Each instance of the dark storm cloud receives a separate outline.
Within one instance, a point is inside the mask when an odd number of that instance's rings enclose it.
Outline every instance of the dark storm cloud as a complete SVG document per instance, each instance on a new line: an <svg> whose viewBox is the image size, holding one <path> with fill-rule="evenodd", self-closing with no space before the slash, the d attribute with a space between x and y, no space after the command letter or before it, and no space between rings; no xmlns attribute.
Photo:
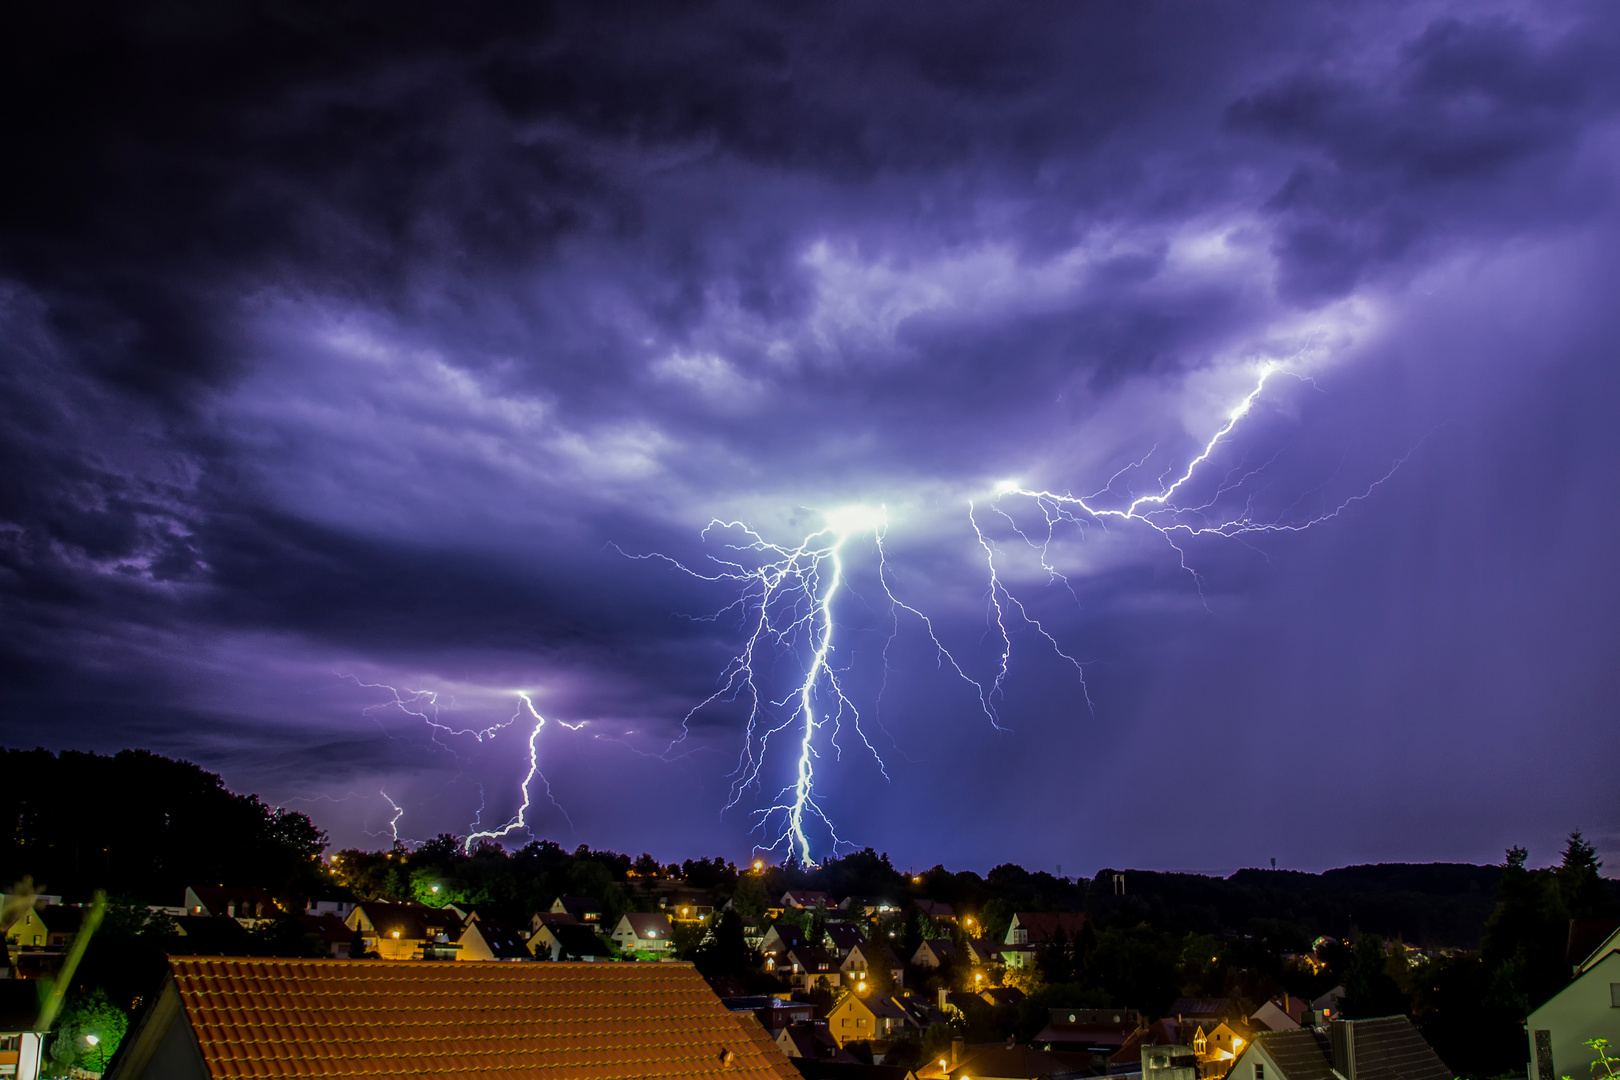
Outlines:
<svg viewBox="0 0 1620 1080"><path fill-rule="evenodd" d="M1466 400L1437 390L1464 373L1446 357L1406 357L1380 335L1420 336L1455 295L1516 297L1521 291L1455 269L1571 241L1611 217L1617 19L1602 5L1420 13L1402 7L127 4L19 8L0 35L0 106L15 167L0 171L0 660L10 678L13 731L57 708L65 740L193 751L284 793L346 799L349 786L410 790L431 818L452 763L396 710L381 728L361 711L379 701L338 678L458 688L468 711L510 712L510 687L545 687L558 714L600 726L548 745L560 787L600 822L605 842L658 789L687 808L669 818L670 843L717 828L710 817L725 772L683 759L675 769L636 755L657 751L676 733L736 639L735 616L702 620L731 599L662 565L624 557L659 550L704 566L695 533L709 515L748 516L778 540L845 500L888 501L895 514L896 579L937 612L949 642L983 662L983 559L960 508L1005 474L1093 491L1153 447L1151 472L1130 473L1116 491L1185 461L1250 380L1252 361L1325 358L1318 382L1270 395L1224 469L1264 474L1234 497L1270 513L1318 514L1365 487L1405 451L1498 422L1501 400L1519 401L1521 357L1485 343ZM1263 642L1268 621L1340 564L1311 561L1304 543L1191 546L1200 584L1176 556L1117 530L1055 548L1072 572L1073 592L1049 580L995 520L1016 585L1076 654L1099 659L1088 739L1123 756L1145 738L1240 731L1246 716L1325 693L1390 658L1325 661L1298 687L1240 707L1256 684L1295 687L1262 646L1237 657L1212 638ZM1021 639L1029 679L1008 692L1024 733L987 749L960 687L893 676L894 751L930 766L988 754L1012 776L1033 744L1072 739L1077 686ZM1348 517L1441 542L1423 487L1459 481L1414 466ZM1502 468L1569 420L1571 401L1537 399ZM705 754L729 760L738 714L717 708L692 721ZM1375 598L1411 593L1411 569L1398 561L1356 579ZM1551 474L1611 447L1560 450L1534 471ZM928 805L929 792L901 776L886 799ZM1555 281L1579 260L1562 254L1523 273ZM625 783L566 791L570 767ZM444 811L428 831L460 826L478 801ZM1490 497L1458 512L1484 529Z"/></svg>

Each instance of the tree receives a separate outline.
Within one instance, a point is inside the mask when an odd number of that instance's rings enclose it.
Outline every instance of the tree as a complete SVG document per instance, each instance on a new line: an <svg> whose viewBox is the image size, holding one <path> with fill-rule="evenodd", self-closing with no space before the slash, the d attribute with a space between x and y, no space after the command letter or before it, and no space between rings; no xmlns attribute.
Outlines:
<svg viewBox="0 0 1620 1080"><path fill-rule="evenodd" d="M124 1011L111 1003L103 990L97 988L87 993L73 995L64 1009L50 1048L50 1056L55 1066L55 1075L66 1075L76 1062L83 1062L90 1071L101 1071L112 1058L127 1031L128 1019Z"/></svg>
<svg viewBox="0 0 1620 1080"><path fill-rule="evenodd" d="M1341 1014L1346 1020L1403 1014L1408 1011L1408 1003L1395 981L1388 973L1383 942L1374 935L1363 934L1356 940L1345 982L1345 996L1341 1003Z"/></svg>
<svg viewBox="0 0 1620 1080"><path fill-rule="evenodd" d="M1607 890L1599 873L1602 863L1597 859L1595 846L1585 840L1580 830L1574 830L1568 837L1561 864L1555 874L1564 905L1571 919L1599 918L1610 914L1611 907Z"/></svg>

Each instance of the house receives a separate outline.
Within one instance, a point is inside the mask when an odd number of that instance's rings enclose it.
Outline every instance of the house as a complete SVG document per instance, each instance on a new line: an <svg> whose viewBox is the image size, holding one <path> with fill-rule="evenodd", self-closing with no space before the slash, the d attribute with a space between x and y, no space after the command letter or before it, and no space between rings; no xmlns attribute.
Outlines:
<svg viewBox="0 0 1620 1080"><path fill-rule="evenodd" d="M803 931L798 927L790 923L777 923L764 933L758 950L767 961L773 961L768 966L773 968L781 963L789 949L809 943Z"/></svg>
<svg viewBox="0 0 1620 1080"><path fill-rule="evenodd" d="M948 1069L933 1073L951 1080L1070 1080L1091 1075L1091 1063L1086 1056L1039 1050L1010 1041L1005 1044L974 1045L965 1047Z"/></svg>
<svg viewBox="0 0 1620 1080"><path fill-rule="evenodd" d="M689 964L426 964L392 961L173 958L165 985L122 1051L110 1080L155 1080L172 1077L300 1076L500 1075L515 1080L549 1077L679 1076L687 1080L800 1080L789 1061L756 1022L727 1011Z"/></svg>
<svg viewBox="0 0 1620 1080"><path fill-rule="evenodd" d="M1280 1031L1296 1029L1306 1025L1311 1010L1308 1004L1300 998L1285 994L1266 1001L1249 1017L1250 1026L1258 1030Z"/></svg>
<svg viewBox="0 0 1620 1080"><path fill-rule="evenodd" d="M1594 1053L1585 1040L1604 1037L1613 1045L1620 1045L1620 925L1606 938L1573 965L1575 975L1571 982L1529 1015L1525 1023L1531 1051L1529 1077L1534 1080L1549 1076L1556 1080L1561 1076L1590 1077ZM1571 942L1584 951L1587 942Z"/></svg>
<svg viewBox="0 0 1620 1080"><path fill-rule="evenodd" d="M591 962L613 959L612 947L589 926L570 922L569 923L543 924L528 940L527 947L532 954L539 958L555 961L574 961Z"/></svg>
<svg viewBox="0 0 1620 1080"><path fill-rule="evenodd" d="M925 940L913 955L910 962L914 966L931 969L936 969L954 963L957 957L957 950L954 942L946 938Z"/></svg>
<svg viewBox="0 0 1620 1080"><path fill-rule="evenodd" d="M224 917L200 916L182 916L174 919L178 937L184 938L181 951L194 955L241 955L250 947L249 934L236 919ZM350 941L354 937L351 930Z"/></svg>
<svg viewBox="0 0 1620 1080"><path fill-rule="evenodd" d="M450 911L414 903L394 903L378 901L366 901L357 905L345 920L345 925L360 936L362 952L375 954L385 960L454 959L461 927Z"/></svg>
<svg viewBox="0 0 1620 1080"><path fill-rule="evenodd" d="M1572 977L1581 973L1585 961L1594 956L1620 929L1620 918L1604 918L1600 919L1571 919L1566 952L1566 961L1571 967Z"/></svg>
<svg viewBox="0 0 1620 1080"><path fill-rule="evenodd" d="M795 1023L810 1023L816 1008L811 1003L786 1000L773 996L749 995L739 995L720 998L726 1007L734 1013L753 1015L774 1040L781 1029Z"/></svg>
<svg viewBox="0 0 1620 1080"><path fill-rule="evenodd" d="M621 950L666 953L670 948L671 921L667 915L648 913L628 913L621 917L610 938Z"/></svg>
<svg viewBox="0 0 1620 1080"><path fill-rule="evenodd" d="M0 979L0 1075L17 1080L35 1080L39 1075L46 1034L39 1022L39 985L34 980Z"/></svg>
<svg viewBox="0 0 1620 1080"><path fill-rule="evenodd" d="M746 916L740 916L742 934L744 942L749 949L757 951L761 949L767 930L763 923L757 918Z"/></svg>
<svg viewBox="0 0 1620 1080"><path fill-rule="evenodd" d="M849 992L832 1007L827 1018L828 1029L840 1049L852 1042L884 1041L895 1037L914 1027L911 1017L892 996L873 995L865 998Z"/></svg>
<svg viewBox="0 0 1620 1080"><path fill-rule="evenodd" d="M255 888L188 886L185 891L184 902L186 913L193 916L227 917L236 919L250 930L262 920L273 919L282 913L282 908L266 890Z"/></svg>
<svg viewBox="0 0 1620 1080"><path fill-rule="evenodd" d="M947 929L954 928L957 922L957 917L954 907L950 904L922 898L913 901L912 908L919 915Z"/></svg>
<svg viewBox="0 0 1620 1080"><path fill-rule="evenodd" d="M1227 1075L1232 1080L1452 1080L1453 1075L1405 1016L1396 1016L1352 1021L1333 1020L1326 1032L1312 1028L1257 1033L1253 1041L1240 1052Z"/></svg>
<svg viewBox="0 0 1620 1080"><path fill-rule="evenodd" d="M854 926L843 924L830 924L824 929L827 942L826 947L841 959L847 956L851 949L867 940L864 934Z"/></svg>
<svg viewBox="0 0 1620 1080"><path fill-rule="evenodd" d="M559 896L549 911L554 914L568 914L581 923L593 924L602 922L602 907L598 902L589 898L564 896Z"/></svg>
<svg viewBox="0 0 1620 1080"><path fill-rule="evenodd" d="M979 991L978 997L993 1007L1015 1006L1022 1002L1026 996L1022 991L1014 987L987 987Z"/></svg>
<svg viewBox="0 0 1620 1080"><path fill-rule="evenodd" d="M800 1021L781 1027L775 1036L775 1042L788 1058L851 1064L859 1063L859 1059L839 1046L832 1036L825 1022Z"/></svg>
<svg viewBox="0 0 1620 1080"><path fill-rule="evenodd" d="M1049 1010L1048 1024L1031 1040L1038 1047L1049 1050L1103 1055L1097 1071L1107 1072L1107 1059L1118 1052L1129 1037L1143 1027L1141 1014L1135 1010L1122 1008L1104 1009L1082 1009L1054 1008Z"/></svg>
<svg viewBox="0 0 1620 1080"><path fill-rule="evenodd" d="M781 904L784 909L811 910L817 907L827 908L833 906L828 893L824 892L808 890L790 890L784 894L781 900Z"/></svg>
<svg viewBox="0 0 1620 1080"><path fill-rule="evenodd" d="M880 942L862 942L852 947L844 957L839 967L840 972L849 978L857 980L870 977L872 972L882 973L886 971L893 987L897 989L903 988L905 971L904 966L887 945Z"/></svg>
<svg viewBox="0 0 1620 1080"><path fill-rule="evenodd" d="M343 918L331 913L306 913L296 917L306 934L317 939L326 947L329 956L346 958L350 956L356 935L345 923Z"/></svg>
<svg viewBox="0 0 1620 1080"><path fill-rule="evenodd" d="M575 917L565 912L554 912L549 910L545 912L533 913L527 925L527 932L531 937L543 926L572 925L582 925Z"/></svg>
<svg viewBox="0 0 1620 1080"><path fill-rule="evenodd" d="M340 920L346 918L359 901L348 889L331 886L327 886L312 894L306 902L306 913L313 915L334 915Z"/></svg>
<svg viewBox="0 0 1620 1080"><path fill-rule="evenodd" d="M496 920L474 916L465 923L459 937L456 959L464 961L509 961L530 960L533 956L528 946L525 935L518 929Z"/></svg>
<svg viewBox="0 0 1620 1080"><path fill-rule="evenodd" d="M1168 1016L1147 1026L1139 1026L1109 1059L1109 1072L1134 1071L1139 1067L1145 1048L1158 1046L1187 1047L1196 1056L1200 1077L1225 1076L1231 1063L1251 1038L1250 1029L1238 1023L1205 1015L1199 1018ZM1224 1002L1228 999L1182 999L1180 1003L1185 1006L1191 1001Z"/></svg>
<svg viewBox="0 0 1620 1080"><path fill-rule="evenodd" d="M1061 941L1070 942L1075 941L1091 923L1086 913L1060 912L1018 912L1013 915L1004 939L1001 955L1003 962L1012 969L1031 966L1039 949Z"/></svg>
<svg viewBox="0 0 1620 1080"><path fill-rule="evenodd" d="M829 988L838 986L842 980L838 958L828 950L813 946L801 945L790 949L776 967L777 974L786 974L794 989L806 991L822 987Z"/></svg>
<svg viewBox="0 0 1620 1080"><path fill-rule="evenodd" d="M71 944L78 932L84 912L79 906L65 905L48 905L29 909L26 914L7 930L5 939L26 950L60 950Z"/></svg>

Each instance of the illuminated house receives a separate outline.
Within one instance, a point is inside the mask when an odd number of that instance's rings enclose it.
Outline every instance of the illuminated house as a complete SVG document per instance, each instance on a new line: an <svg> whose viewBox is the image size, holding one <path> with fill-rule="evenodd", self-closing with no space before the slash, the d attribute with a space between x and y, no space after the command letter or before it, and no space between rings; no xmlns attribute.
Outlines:
<svg viewBox="0 0 1620 1080"><path fill-rule="evenodd" d="M1240 1053L1227 1075L1232 1080L1452 1080L1453 1075L1404 1015L1353 1021L1334 1020L1326 1031L1309 1028L1275 1032L1260 1032Z"/></svg>
<svg viewBox="0 0 1620 1080"><path fill-rule="evenodd" d="M796 989L808 991L820 987L832 988L840 985L841 975L837 957L828 951L819 947L800 945L788 951L784 961L779 961L776 970L778 974L786 974L792 986Z"/></svg>
<svg viewBox="0 0 1620 1080"><path fill-rule="evenodd" d="M694 1080L800 1080L792 1065L752 1016L729 1013L689 964L428 964L388 961L177 958L170 958L170 975L140 1025L131 1033L108 1080L165 1080L169 1078L466 1076L529 1080L663 1076Z"/></svg>
<svg viewBox="0 0 1620 1080"><path fill-rule="evenodd" d="M556 961L572 961L593 962L613 959L612 947L600 938L591 927L571 922L541 924L527 942L528 950L538 958Z"/></svg>
<svg viewBox="0 0 1620 1080"><path fill-rule="evenodd" d="M0 1075L15 1080L34 1080L39 1075L45 1036L38 1023L39 1003L39 985L31 980L0 979Z"/></svg>
<svg viewBox="0 0 1620 1080"><path fill-rule="evenodd" d="M898 989L903 988L905 971L902 963L884 942L862 942L853 946L841 962L839 970L849 980L856 981L869 977L872 972L887 973L892 987Z"/></svg>
<svg viewBox="0 0 1620 1080"><path fill-rule="evenodd" d="M1069 942L1076 940L1091 922L1085 913L1061 912L1019 912L1014 914L1007 930L1000 956L1009 968L1021 968L1033 965L1037 953L1042 949L1061 940Z"/></svg>
<svg viewBox="0 0 1620 1080"><path fill-rule="evenodd" d="M392 903L377 901L365 901L358 905L344 922L348 929L359 932L363 952L373 953L385 960L450 960L455 959L461 926L450 911L413 903Z"/></svg>
<svg viewBox="0 0 1620 1080"><path fill-rule="evenodd" d="M456 959L464 961L512 961L529 960L533 956L522 933L502 922L474 915L466 921L459 936Z"/></svg>
<svg viewBox="0 0 1620 1080"><path fill-rule="evenodd" d="M554 902L550 910L553 914L568 914L581 923L594 924L602 922L602 907L597 901L582 897L560 896Z"/></svg>
<svg viewBox="0 0 1620 1080"><path fill-rule="evenodd" d="M818 907L826 908L832 906L829 894L825 892L806 890L790 890L783 895L781 902L783 907L800 910L809 910Z"/></svg>
<svg viewBox="0 0 1620 1080"><path fill-rule="evenodd" d="M275 918L282 913L281 907L267 891L258 888L187 886L184 899L185 913L190 916L234 918L250 930L261 921Z"/></svg>
<svg viewBox="0 0 1620 1080"><path fill-rule="evenodd" d="M67 905L48 905L29 909L26 915L11 926L6 933L6 939L24 949L62 950L76 937L83 915L81 907Z"/></svg>
<svg viewBox="0 0 1620 1080"><path fill-rule="evenodd" d="M828 1030L840 1049L853 1042L887 1041L900 1035L914 1025L910 1016L893 997L875 995L865 998L850 992L837 1002L829 1012L827 1020Z"/></svg>
<svg viewBox="0 0 1620 1080"><path fill-rule="evenodd" d="M667 915L648 913L628 913L621 917L611 936L611 940L624 951L645 951L657 953L667 952L671 947L670 939L671 923Z"/></svg>

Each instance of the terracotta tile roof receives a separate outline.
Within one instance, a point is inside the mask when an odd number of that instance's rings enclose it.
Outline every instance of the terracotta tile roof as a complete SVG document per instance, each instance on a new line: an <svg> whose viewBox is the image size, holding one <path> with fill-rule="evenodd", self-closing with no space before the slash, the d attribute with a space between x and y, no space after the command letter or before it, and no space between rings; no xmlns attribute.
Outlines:
<svg viewBox="0 0 1620 1080"><path fill-rule="evenodd" d="M213 1080L241 1077L337 1077L454 1075L462 1080L611 1080L678 1076L685 1080L798 1080L790 1063L752 1017L729 1014L689 964L470 964L376 961L171 957L175 985Z"/></svg>

